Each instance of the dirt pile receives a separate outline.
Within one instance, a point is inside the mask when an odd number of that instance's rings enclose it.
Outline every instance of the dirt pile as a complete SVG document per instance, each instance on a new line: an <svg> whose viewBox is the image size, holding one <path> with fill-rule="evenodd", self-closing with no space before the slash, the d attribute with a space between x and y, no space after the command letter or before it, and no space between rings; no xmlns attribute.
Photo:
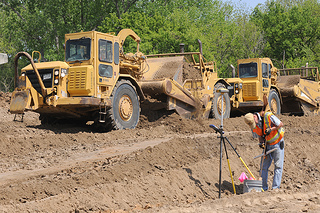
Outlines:
<svg viewBox="0 0 320 213"><path fill-rule="evenodd" d="M302 211L315 212L320 211L320 187L319 182L320 176L319 167L320 116L302 117L279 116L285 125L285 158L282 188L277 191L242 193L243 185L237 179L243 171L249 176L241 162L229 146L228 150L231 166L235 179L237 194L234 196L225 155L222 164L222 199L218 199L219 161L219 139L209 126L211 124L220 125L220 120L186 120L173 113L167 113L150 120L142 114L138 127L133 130L123 130L106 133L97 133L89 126L77 126L69 124L51 125L40 125L37 114L27 112L23 122L13 122L13 115L8 113L9 102L7 94L0 94L0 113L2 118L0 122L0 185L0 212L172 212L257 212L261 211L278 212ZM262 152L241 117L224 120L225 133L253 173L258 177L259 159L252 158ZM271 170L269 181L271 185L273 173Z"/></svg>
<svg viewBox="0 0 320 213"><path fill-rule="evenodd" d="M202 74L201 76L200 70L197 69L193 67L190 63L184 62L183 65L183 81L187 79L194 79L192 80L198 79L202 79Z"/></svg>
<svg viewBox="0 0 320 213"><path fill-rule="evenodd" d="M0 92L0 107L4 107L5 108L9 106L8 104L10 104L11 96L11 94L9 93L5 93L1 91Z"/></svg>
<svg viewBox="0 0 320 213"><path fill-rule="evenodd" d="M156 79L160 80L165 78L174 79L177 81L182 81L181 84L187 79L202 79L202 76L199 69L196 69L191 63L181 60L184 58L180 57L173 57L168 59L170 60L168 61L164 61L162 64L155 73L153 73L152 79Z"/></svg>

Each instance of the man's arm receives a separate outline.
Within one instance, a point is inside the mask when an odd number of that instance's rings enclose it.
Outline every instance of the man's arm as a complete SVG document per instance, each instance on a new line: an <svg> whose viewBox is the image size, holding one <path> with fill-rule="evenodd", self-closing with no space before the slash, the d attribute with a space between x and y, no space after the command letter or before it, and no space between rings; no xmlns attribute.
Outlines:
<svg viewBox="0 0 320 213"><path fill-rule="evenodd" d="M272 115L270 119L272 120L270 121L274 124L271 128L271 131L277 130L282 127L283 127L283 123L274 115Z"/></svg>

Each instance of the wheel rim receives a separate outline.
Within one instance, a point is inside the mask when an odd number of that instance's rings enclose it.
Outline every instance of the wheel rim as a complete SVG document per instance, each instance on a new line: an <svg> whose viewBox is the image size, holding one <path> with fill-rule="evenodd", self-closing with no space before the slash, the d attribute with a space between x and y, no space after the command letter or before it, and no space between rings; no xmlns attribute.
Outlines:
<svg viewBox="0 0 320 213"><path fill-rule="evenodd" d="M125 95L121 97L119 103L119 111L120 117L125 121L129 121L133 114L133 108L132 101L129 96Z"/></svg>
<svg viewBox="0 0 320 213"><path fill-rule="evenodd" d="M271 99L270 104L272 113L275 114L277 114L278 109L277 104L277 103L276 99L272 98L274 99Z"/></svg>
<svg viewBox="0 0 320 213"><path fill-rule="evenodd" d="M217 102L218 104L217 103L218 111L218 112L221 116L222 114L222 95L220 95ZM223 111L225 114L226 110L226 102L224 97L223 99Z"/></svg>

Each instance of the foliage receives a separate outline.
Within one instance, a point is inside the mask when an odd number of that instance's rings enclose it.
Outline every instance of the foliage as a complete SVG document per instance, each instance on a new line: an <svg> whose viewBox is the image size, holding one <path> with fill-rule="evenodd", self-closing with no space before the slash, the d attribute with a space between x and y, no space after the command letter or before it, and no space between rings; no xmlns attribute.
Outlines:
<svg viewBox="0 0 320 213"><path fill-rule="evenodd" d="M118 33L121 29L128 28L132 29L141 37L140 51L147 55L159 53L180 52L179 43L185 43L185 51L199 51L198 38L203 43L203 54L208 61L215 60L220 77L231 77L230 64L236 65L238 58L269 57L275 60L279 66L294 67L303 66L308 62L310 66L319 66L320 41L320 6L317 0L266 0L265 4L258 5L253 11L249 11L247 6L240 2L232 3L219 0L117 0L71 0L67 1L55 0L48 1L36 0L0 0L0 51L9 54L9 64L0 65L0 90L12 90L13 64L14 55L21 50L30 53L35 50L39 50L46 61L59 60L64 60L64 34L69 33L96 30L104 32L113 32ZM136 52L136 44L131 38L125 42L125 52ZM27 65L27 61L22 60L21 66Z"/></svg>
<svg viewBox="0 0 320 213"><path fill-rule="evenodd" d="M253 23L248 22L248 14L234 11L234 6L228 4L224 4L220 1L210 1L204 0L195 5L193 1L178 1L155 1L155 4L147 4L148 1L142 1L134 12L127 13L123 14L121 20L114 14L108 14L98 30L105 32L118 32L124 28L131 28L142 38L141 47L141 51L146 54L150 54L174 52L180 52L179 45L181 43L185 44L185 50L190 52L199 51L199 45L197 40L200 39L203 45L203 52L205 57L209 60L216 60L218 69L221 77L230 77L231 74L229 64L235 64L237 58L246 57L254 57L258 55L262 41L261 33ZM130 48L126 51L134 51L135 45L133 41L125 46ZM254 34L251 33L254 29Z"/></svg>
<svg viewBox="0 0 320 213"><path fill-rule="evenodd" d="M286 1L272 1L264 7L255 9L252 15L252 19L262 30L267 44L263 50L263 54L275 59L283 61L286 67L293 66L293 67L305 65L306 60L310 63L318 66L319 62L318 58L320 33L319 29L320 21L320 4L314 0L309 0L305 1L295 1L290 4Z"/></svg>

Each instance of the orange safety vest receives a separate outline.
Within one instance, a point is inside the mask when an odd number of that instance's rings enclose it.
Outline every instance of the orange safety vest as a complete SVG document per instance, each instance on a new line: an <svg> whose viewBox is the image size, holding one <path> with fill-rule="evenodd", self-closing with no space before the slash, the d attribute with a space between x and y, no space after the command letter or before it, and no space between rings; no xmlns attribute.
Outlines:
<svg viewBox="0 0 320 213"><path fill-rule="evenodd" d="M266 141L269 145L273 145L277 144L283 137L284 135L284 130L282 127L277 130L273 130L269 135L265 136ZM270 112L265 112L264 117L264 123L263 130L256 125L256 126L253 130L256 134L262 137L263 135L263 134L267 128L271 128L271 116L274 115Z"/></svg>

